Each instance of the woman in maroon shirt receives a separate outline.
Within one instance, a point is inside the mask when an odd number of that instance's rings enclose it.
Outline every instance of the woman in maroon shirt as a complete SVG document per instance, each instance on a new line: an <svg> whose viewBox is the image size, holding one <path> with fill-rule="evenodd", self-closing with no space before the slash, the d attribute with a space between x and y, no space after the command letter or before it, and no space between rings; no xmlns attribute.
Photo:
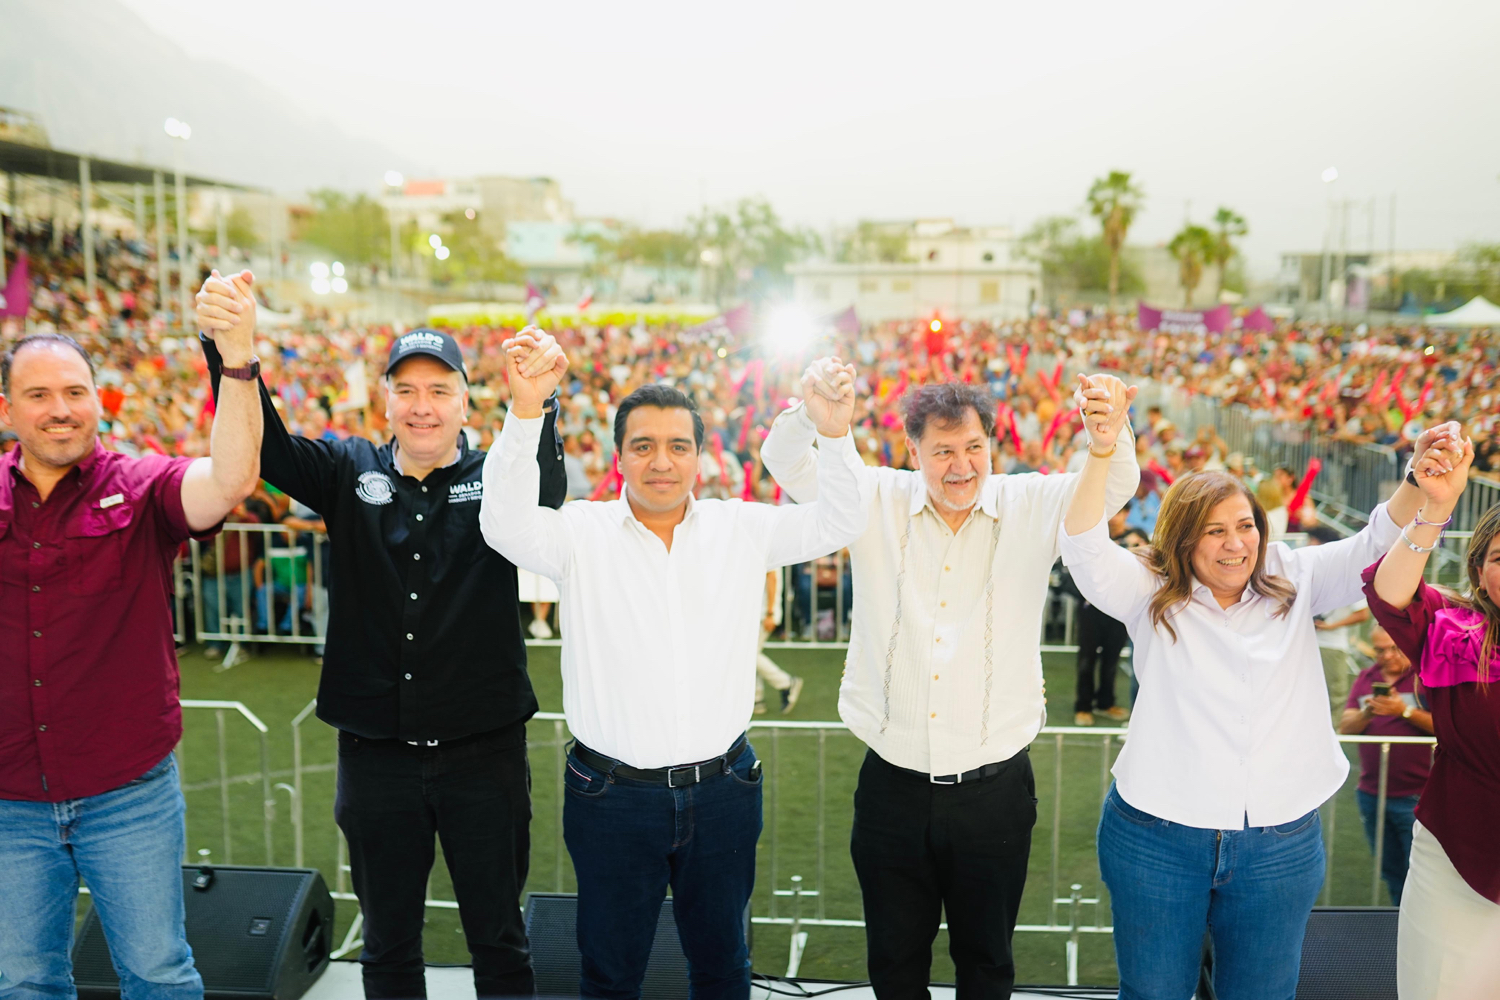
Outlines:
<svg viewBox="0 0 1500 1000"><path fill-rule="evenodd" d="M1494 837L1500 828L1500 686L1500 605L1500 504L1488 510L1476 525L1466 557L1468 592L1463 597L1426 586L1421 576L1464 487L1473 457L1472 442L1445 463L1446 473L1416 477L1427 502L1385 557L1362 574L1372 614L1416 666L1430 708L1438 744L1431 773L1416 812L1409 871L1402 901L1398 938L1398 988L1402 1000L1444 996L1471 986L1475 963L1500 924L1500 846Z"/></svg>

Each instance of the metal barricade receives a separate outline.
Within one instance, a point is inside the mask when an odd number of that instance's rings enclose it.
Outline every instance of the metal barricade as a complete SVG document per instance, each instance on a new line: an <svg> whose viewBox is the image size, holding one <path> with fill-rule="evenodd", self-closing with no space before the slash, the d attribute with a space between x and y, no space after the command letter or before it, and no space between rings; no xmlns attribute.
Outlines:
<svg viewBox="0 0 1500 1000"><path fill-rule="evenodd" d="M852 821L852 784L864 748L842 722L755 721L748 727L765 770L764 800L765 820L758 863L763 880L752 902L752 924L785 929L790 934L788 975L794 975L809 934L815 928L863 928L863 910L847 847ZM1112 782L1111 768L1129 730L1045 726L1031 746L1039 790L1038 833L1046 832L1047 855L1040 860L1033 851L1033 885L1045 886L1044 902L1023 904L1044 919L1017 924L1017 933L1054 935L1063 941L1070 985L1077 985L1079 942L1083 935L1111 935L1108 895L1092 858L1093 826ZM551 773L551 858L533 856L531 887L562 892L573 884L572 867L562 841L563 775L569 738L564 715L539 712L532 721L533 774ZM1380 745L1378 814L1384 814L1392 745L1436 743L1432 738L1360 736L1338 736L1342 744ZM1332 899L1332 872L1336 858L1337 795L1322 807L1329 873L1322 903L1363 904L1363 899ZM310 702L292 721L293 751L292 788L303 788L302 727L316 706ZM349 889L346 854L340 837L333 884L335 899L355 901ZM1372 864L1370 905L1379 905L1384 824L1378 824ZM298 808L290 813L298 864L303 865L304 815ZM1064 804L1091 817L1086 830L1067 825ZM812 790L811 803L785 801L790 782ZM360 946L357 922L346 937L341 954ZM453 910L456 901L429 897L428 907ZM1088 847L1068 849L1066 843L1083 839Z"/></svg>
<svg viewBox="0 0 1500 1000"><path fill-rule="evenodd" d="M274 865L274 848L272 832L275 808L272 791L268 736L269 729L247 706L238 701L184 699L180 703L185 713L198 712L212 712L214 716L217 752L217 780L199 784L187 781L185 745L188 728L184 725L184 739L176 749L179 777L184 793L217 789L219 794L219 814L222 855L220 863L233 864L233 825L231 821L230 786L258 776L231 776L229 772L227 729L228 713L233 713L250 725L258 736L260 766L258 777L262 796L262 821L266 866ZM189 839L189 856L184 861L192 861L192 847ZM300 810L294 810L296 820L300 825Z"/></svg>

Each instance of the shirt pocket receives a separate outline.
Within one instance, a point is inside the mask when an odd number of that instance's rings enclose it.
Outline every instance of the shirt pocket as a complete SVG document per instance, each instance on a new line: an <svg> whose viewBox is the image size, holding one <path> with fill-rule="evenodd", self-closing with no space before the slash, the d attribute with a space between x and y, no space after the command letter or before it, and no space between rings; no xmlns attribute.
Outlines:
<svg viewBox="0 0 1500 1000"><path fill-rule="evenodd" d="M70 592L76 595L93 595L115 590L121 585L124 553L129 529L135 519L135 509L132 501L127 500L102 509L97 502L74 514L65 527L64 552L70 578Z"/></svg>

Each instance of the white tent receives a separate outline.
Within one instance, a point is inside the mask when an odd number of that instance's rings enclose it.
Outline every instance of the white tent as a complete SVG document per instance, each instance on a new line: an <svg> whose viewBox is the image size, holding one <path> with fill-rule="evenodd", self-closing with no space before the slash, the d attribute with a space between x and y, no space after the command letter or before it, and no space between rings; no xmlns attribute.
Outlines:
<svg viewBox="0 0 1500 1000"><path fill-rule="evenodd" d="M1482 296L1476 296L1466 304L1448 313L1430 315L1423 318L1423 324L1433 327L1494 327L1500 330L1500 307L1490 302Z"/></svg>

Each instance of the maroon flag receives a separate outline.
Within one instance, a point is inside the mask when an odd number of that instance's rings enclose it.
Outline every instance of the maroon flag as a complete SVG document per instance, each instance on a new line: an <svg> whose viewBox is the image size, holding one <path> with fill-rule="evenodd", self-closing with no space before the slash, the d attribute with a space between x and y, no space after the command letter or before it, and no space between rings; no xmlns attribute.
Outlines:
<svg viewBox="0 0 1500 1000"><path fill-rule="evenodd" d="M826 322L840 333L849 334L857 334L861 331L859 321L854 305L827 318Z"/></svg>
<svg viewBox="0 0 1500 1000"><path fill-rule="evenodd" d="M532 322L537 313L548 306L546 299L533 283L528 282L526 289L525 316L528 324Z"/></svg>
<svg viewBox="0 0 1500 1000"><path fill-rule="evenodd" d="M1242 326L1243 330L1268 333L1275 331L1275 322L1262 307L1258 306L1243 317Z"/></svg>
<svg viewBox="0 0 1500 1000"><path fill-rule="evenodd" d="M0 317L15 317L24 318L29 310L29 277L27 255L20 251L15 261L5 288L0 293Z"/></svg>
<svg viewBox="0 0 1500 1000"><path fill-rule="evenodd" d="M1228 329L1232 320L1232 311L1229 305L1223 305L1207 310L1178 310L1153 308L1143 302L1138 302L1139 327L1143 330L1160 330L1167 333L1224 332Z"/></svg>

